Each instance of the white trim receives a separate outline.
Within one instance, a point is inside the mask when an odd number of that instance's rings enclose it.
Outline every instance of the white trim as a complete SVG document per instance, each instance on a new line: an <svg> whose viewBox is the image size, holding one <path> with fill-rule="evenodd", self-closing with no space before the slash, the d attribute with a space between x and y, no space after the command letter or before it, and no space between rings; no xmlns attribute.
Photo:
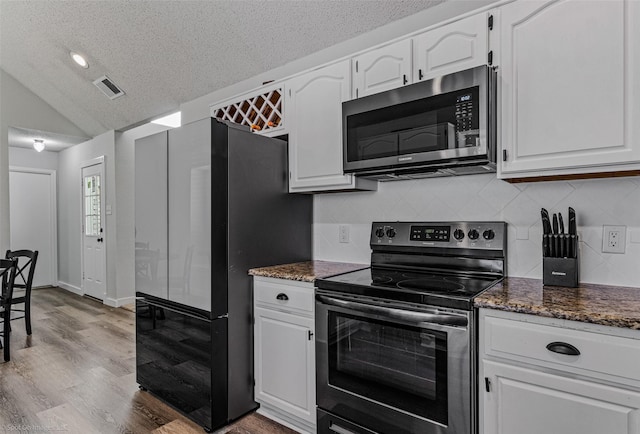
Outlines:
<svg viewBox="0 0 640 434"><path fill-rule="evenodd" d="M259 402L260 406L255 412L267 418L302 434L311 434L316 432L316 425L305 421L306 422L299 421L292 416L285 413L276 408L262 402ZM294 419L297 422L293 422Z"/></svg>
<svg viewBox="0 0 640 434"><path fill-rule="evenodd" d="M84 161L80 163L80 181L81 189L79 190L80 196L80 223L81 235L80 239L81 243L80 249L81 271L81 286L83 295L85 290L84 285L84 228L85 222L84 217L84 184L83 169L90 167L100 165L101 187L101 217L100 215L102 234L103 238L106 234L105 206L106 200L106 168L105 170L106 157L103 155L92 159ZM103 266L105 293L104 291L103 304L106 299L107 289L107 243L103 241L104 257Z"/></svg>
<svg viewBox="0 0 640 434"><path fill-rule="evenodd" d="M55 285L58 280L58 257L57 253L58 249L58 245L57 210L57 171L52 169L44 169L15 166L9 166L9 172L31 173L49 175L50 177L51 221L51 226L50 230L51 238L51 251L47 253L50 255L52 268L50 276L51 280L50 285Z"/></svg>
<svg viewBox="0 0 640 434"><path fill-rule="evenodd" d="M88 160L86 160L80 163L80 167L81 169L95 165L104 163L106 158L104 155Z"/></svg>
<svg viewBox="0 0 640 434"><path fill-rule="evenodd" d="M81 288L61 281L59 281L57 286L68 291L81 296L84 295Z"/></svg>
<svg viewBox="0 0 640 434"><path fill-rule="evenodd" d="M120 307L127 304L131 304L135 302L135 297L133 296L129 296L131 297L125 297L116 299L112 298L106 298L103 300L103 304L108 306L115 307Z"/></svg>

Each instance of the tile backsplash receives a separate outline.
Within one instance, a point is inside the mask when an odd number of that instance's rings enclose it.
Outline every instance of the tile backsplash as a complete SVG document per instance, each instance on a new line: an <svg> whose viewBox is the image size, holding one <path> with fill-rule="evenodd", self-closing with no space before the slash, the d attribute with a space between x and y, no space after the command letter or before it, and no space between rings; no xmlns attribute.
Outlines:
<svg viewBox="0 0 640 434"><path fill-rule="evenodd" d="M372 221L438 221L503 220L508 223L508 274L512 276L542 278L542 269L540 208L545 207L550 213L562 212L566 223L568 206L576 209L580 249L580 282L586 282L640 287L640 177L510 184L497 179L494 174L465 176L379 183L378 192L356 192L314 195L314 259L366 263L370 261L369 234ZM601 253L603 225L627 225L625 254ZM349 225L350 240L347 244L339 242L339 225Z"/></svg>

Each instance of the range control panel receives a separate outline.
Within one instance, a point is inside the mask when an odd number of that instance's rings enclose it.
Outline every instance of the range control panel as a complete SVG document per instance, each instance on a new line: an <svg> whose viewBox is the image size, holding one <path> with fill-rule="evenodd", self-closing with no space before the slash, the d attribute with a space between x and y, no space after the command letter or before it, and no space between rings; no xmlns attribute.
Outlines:
<svg viewBox="0 0 640 434"><path fill-rule="evenodd" d="M450 238L450 226L415 226L411 226L410 231L410 240L415 241L429 241L448 242Z"/></svg>
<svg viewBox="0 0 640 434"><path fill-rule="evenodd" d="M506 222L488 222L373 222L370 243L372 247L388 245L393 246L449 248L456 248L502 250L506 249Z"/></svg>

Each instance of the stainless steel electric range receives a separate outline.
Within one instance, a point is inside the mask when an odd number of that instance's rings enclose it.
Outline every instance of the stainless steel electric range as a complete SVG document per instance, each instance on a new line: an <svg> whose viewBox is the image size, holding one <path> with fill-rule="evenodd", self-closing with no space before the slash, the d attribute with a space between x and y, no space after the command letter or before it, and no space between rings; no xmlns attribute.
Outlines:
<svg viewBox="0 0 640 434"><path fill-rule="evenodd" d="M316 280L316 377L319 433L472 434L477 433L476 400L476 321L473 305L473 298L499 281L506 275L506 222L374 222L371 231L371 268Z"/></svg>

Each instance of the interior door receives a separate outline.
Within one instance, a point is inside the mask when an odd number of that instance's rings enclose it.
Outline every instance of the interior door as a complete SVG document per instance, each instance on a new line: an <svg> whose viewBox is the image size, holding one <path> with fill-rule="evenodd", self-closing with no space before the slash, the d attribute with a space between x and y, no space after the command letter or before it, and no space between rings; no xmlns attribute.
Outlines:
<svg viewBox="0 0 640 434"><path fill-rule="evenodd" d="M102 206L104 197L104 180L103 163L82 167L82 197L83 219L83 272L82 287L84 294L103 300L106 293L106 284L105 280L106 260L104 237L104 211Z"/></svg>
<svg viewBox="0 0 640 434"><path fill-rule="evenodd" d="M55 199L55 171L40 171L29 169L11 168L10 173L10 249L15 250L37 250L39 254L33 280L33 287L55 285L57 280L56 242Z"/></svg>

